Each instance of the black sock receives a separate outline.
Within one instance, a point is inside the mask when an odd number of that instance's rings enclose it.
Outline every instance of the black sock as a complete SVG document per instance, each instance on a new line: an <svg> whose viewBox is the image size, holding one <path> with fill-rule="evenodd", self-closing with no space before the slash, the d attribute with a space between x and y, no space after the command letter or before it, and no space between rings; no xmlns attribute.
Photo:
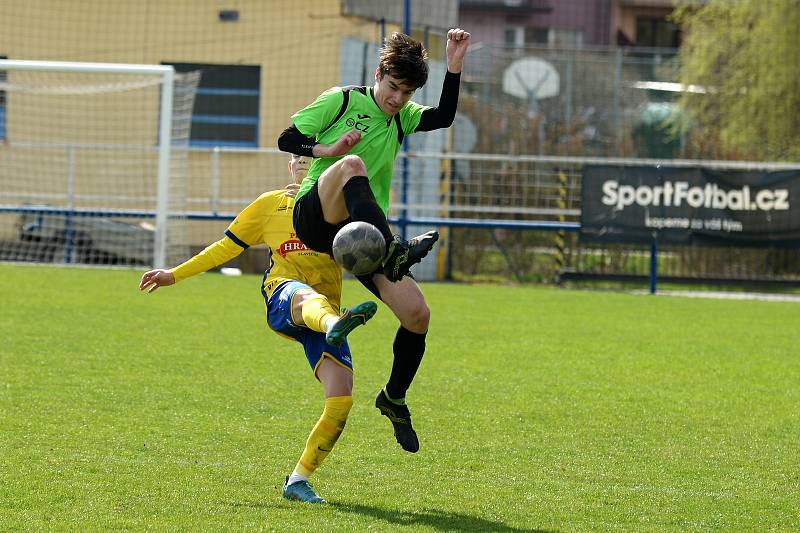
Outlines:
<svg viewBox="0 0 800 533"><path fill-rule="evenodd" d="M363 221L371 224L377 227L388 243L393 239L393 235L383 212L378 205L374 195L369 185L368 177L364 176L354 176L347 181L343 188L344 201L350 217L354 221Z"/></svg>
<svg viewBox="0 0 800 533"><path fill-rule="evenodd" d="M393 346L394 356L392 368L389 380L385 388L386 394L393 399L405 399L406 393L412 382L422 361L425 349L426 333L420 334L414 333L401 326L397 330Z"/></svg>

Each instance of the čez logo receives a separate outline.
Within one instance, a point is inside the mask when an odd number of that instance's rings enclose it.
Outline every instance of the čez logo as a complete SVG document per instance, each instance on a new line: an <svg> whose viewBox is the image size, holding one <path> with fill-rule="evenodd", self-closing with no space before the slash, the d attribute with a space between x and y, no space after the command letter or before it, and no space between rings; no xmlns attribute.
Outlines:
<svg viewBox="0 0 800 533"><path fill-rule="evenodd" d="M346 123L348 127L354 127L360 131L366 133L370 127L370 126L360 121L357 121L352 118L347 118Z"/></svg>

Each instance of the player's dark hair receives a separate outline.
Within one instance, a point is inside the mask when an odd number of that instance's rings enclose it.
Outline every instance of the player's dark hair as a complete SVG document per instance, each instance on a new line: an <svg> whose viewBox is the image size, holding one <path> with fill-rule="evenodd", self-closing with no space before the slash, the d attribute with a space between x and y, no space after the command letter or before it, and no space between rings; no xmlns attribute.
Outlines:
<svg viewBox="0 0 800 533"><path fill-rule="evenodd" d="M384 42L381 48L379 66L381 75L388 74L414 89L424 86L428 78L427 52L422 44L409 36L399 32L394 32Z"/></svg>

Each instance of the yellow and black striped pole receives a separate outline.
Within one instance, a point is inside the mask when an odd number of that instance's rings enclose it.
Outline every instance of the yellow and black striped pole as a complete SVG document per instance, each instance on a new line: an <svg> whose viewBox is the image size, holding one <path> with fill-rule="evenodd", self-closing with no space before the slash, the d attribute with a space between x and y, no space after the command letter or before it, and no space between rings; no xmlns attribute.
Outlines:
<svg viewBox="0 0 800 533"><path fill-rule="evenodd" d="M555 254L554 258L555 262L555 273L554 278L557 282L565 265L565 243L566 233L562 228L555 233ZM563 170L558 170L558 195L557 204L560 211L557 218L560 223L566 222L566 216L565 212L567 207L568 195L568 190L567 188L568 180L567 176Z"/></svg>
<svg viewBox="0 0 800 533"><path fill-rule="evenodd" d="M452 162L450 158L440 158L440 187L439 196L441 209L438 215L445 218L450 218L449 206L451 201L450 194L452 175ZM448 279L453 275L449 270L448 266L451 235L452 229L448 226L439 227L440 233L439 245L436 260L437 280Z"/></svg>

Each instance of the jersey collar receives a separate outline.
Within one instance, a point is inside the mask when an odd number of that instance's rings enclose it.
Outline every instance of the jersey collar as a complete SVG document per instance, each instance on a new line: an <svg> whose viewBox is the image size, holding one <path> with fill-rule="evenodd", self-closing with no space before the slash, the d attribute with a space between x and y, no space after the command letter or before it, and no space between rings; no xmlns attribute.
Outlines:
<svg viewBox="0 0 800 533"><path fill-rule="evenodd" d="M371 99L378 110L380 112L386 117L389 117L393 115L391 115L387 114L381 109L376 100L374 96L373 89L371 86L367 88Z"/></svg>

